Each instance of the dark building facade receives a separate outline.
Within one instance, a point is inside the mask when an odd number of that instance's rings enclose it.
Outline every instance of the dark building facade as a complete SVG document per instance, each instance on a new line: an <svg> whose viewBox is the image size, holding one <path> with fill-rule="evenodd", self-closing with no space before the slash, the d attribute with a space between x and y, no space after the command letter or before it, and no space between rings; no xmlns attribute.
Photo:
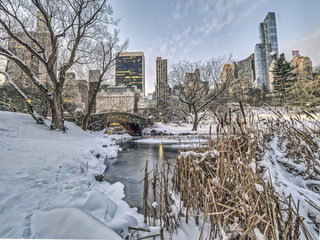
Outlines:
<svg viewBox="0 0 320 240"><path fill-rule="evenodd" d="M130 84L135 86L142 91L143 95L145 92L145 69L144 65L145 65L143 52L124 52L119 54L119 56L116 61L116 70L115 68L116 74L116 82L115 82L117 86L122 85L126 85Z"/></svg>

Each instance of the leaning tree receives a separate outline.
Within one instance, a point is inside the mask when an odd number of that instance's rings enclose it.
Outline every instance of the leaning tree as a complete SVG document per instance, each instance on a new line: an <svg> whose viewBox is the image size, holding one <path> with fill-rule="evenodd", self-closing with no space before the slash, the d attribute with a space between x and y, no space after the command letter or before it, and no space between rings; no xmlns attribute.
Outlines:
<svg viewBox="0 0 320 240"><path fill-rule="evenodd" d="M0 54L16 65L40 91L45 97L50 105L52 120L51 124L53 128L64 129L64 125L62 105L62 93L67 71L71 69L74 64L87 64L96 44L94 43L101 40L105 35L106 31L109 31L110 25L116 24L117 21L112 18L112 9L106 0L58 0L54 1L42 0L0 0ZM38 74L33 68L31 64L23 60L21 56L14 51L8 42L15 42L27 52L33 61L37 61L45 70L50 82L49 86L45 84L39 79ZM34 30L35 19L46 32L46 36L36 35Z"/></svg>

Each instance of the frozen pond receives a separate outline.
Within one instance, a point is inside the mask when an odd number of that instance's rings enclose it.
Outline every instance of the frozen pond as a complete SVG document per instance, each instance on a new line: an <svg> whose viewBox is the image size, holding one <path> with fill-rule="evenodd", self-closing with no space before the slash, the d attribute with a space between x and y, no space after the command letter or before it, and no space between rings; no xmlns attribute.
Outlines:
<svg viewBox="0 0 320 240"><path fill-rule="evenodd" d="M144 169L147 158L149 161L149 171L158 163L159 165L166 162L174 163L180 149L183 148L192 147L191 145L199 146L199 140L196 139L190 140L185 139L179 142L169 141L157 141L156 138L149 139L133 140L119 143L123 150L124 151L119 152L118 157L113 159L106 159L105 163L107 167L104 175L106 180L111 183L120 182L125 185L125 193L126 197L123 199L132 207L137 207L141 213L143 198L143 184L142 180L144 177Z"/></svg>

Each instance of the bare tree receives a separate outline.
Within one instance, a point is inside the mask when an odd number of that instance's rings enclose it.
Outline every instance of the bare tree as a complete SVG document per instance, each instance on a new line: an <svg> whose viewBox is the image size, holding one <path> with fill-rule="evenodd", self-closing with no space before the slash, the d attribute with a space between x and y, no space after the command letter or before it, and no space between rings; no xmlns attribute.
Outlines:
<svg viewBox="0 0 320 240"><path fill-rule="evenodd" d="M107 37L106 41L99 42L97 46L95 51L97 58L96 62L98 63L98 69L100 70L100 74L97 80L97 83L91 97L89 95L89 100L88 109L83 121L82 126L83 130L87 129L90 118L96 102L96 98L101 86L102 80L103 82L104 77L107 73L115 64L116 60L120 54L122 52L126 49L128 44L128 40L123 43L124 44L119 45L118 33L120 32L115 30L114 34Z"/></svg>
<svg viewBox="0 0 320 240"><path fill-rule="evenodd" d="M302 76L302 78L297 81L293 86L293 87L295 94L294 99L293 97L292 103L297 104L298 104L303 108L307 107L310 108L313 106L315 106L319 105L320 101L320 74L316 74L313 78L313 76Z"/></svg>
<svg viewBox="0 0 320 240"><path fill-rule="evenodd" d="M205 62L201 62L191 63L187 61L182 61L171 66L172 69L169 75L169 80L173 88L174 99L179 99L180 105L176 105L176 112L178 112L186 117L192 118L193 126L192 131L196 131L199 123L206 115L211 106L225 93L232 83L232 79L229 78L222 81L221 76L223 66L231 61L231 55L225 56L213 58Z"/></svg>
<svg viewBox="0 0 320 240"><path fill-rule="evenodd" d="M2 36L0 43L0 54L16 64L32 82L44 95L50 104L52 120L51 124L53 128L64 129L64 124L62 107L62 91L66 73L74 64L81 63L85 63L93 49L93 41L104 36L110 24L117 23L111 18L112 12L112 8L107 4L107 0L61 0L51 1L29 0L1 0L0 5L0 36ZM14 42L23 47L25 51L33 59L30 64L26 62L10 48L8 41ZM37 73L32 67L32 61L38 61L40 65L44 68L50 82L49 86L44 84L39 78ZM34 19L37 19L37 27L46 33L42 36L34 34Z"/></svg>

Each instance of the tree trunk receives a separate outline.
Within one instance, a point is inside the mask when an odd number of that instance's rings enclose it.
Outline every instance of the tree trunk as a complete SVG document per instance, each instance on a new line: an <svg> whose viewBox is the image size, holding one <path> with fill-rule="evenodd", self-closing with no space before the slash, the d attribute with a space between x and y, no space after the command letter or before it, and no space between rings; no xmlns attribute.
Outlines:
<svg viewBox="0 0 320 240"><path fill-rule="evenodd" d="M88 109L82 124L82 129L86 131L88 126L89 121L91 116L91 112L92 113L96 102L96 98L99 87L100 89L100 85L98 82L98 85L93 94L93 97L92 95L90 101L89 99Z"/></svg>
<svg viewBox="0 0 320 240"><path fill-rule="evenodd" d="M103 75L105 74L103 73L102 73L99 78L97 86L96 86L92 95L93 96L89 96L89 100L88 109L82 124L82 129L86 131L87 129L90 118L95 106L96 102L96 98L101 85Z"/></svg>
<svg viewBox="0 0 320 240"><path fill-rule="evenodd" d="M91 112L89 111L88 110L87 114L86 114L82 124L82 129L86 131L88 127L89 120L91 116Z"/></svg>
<svg viewBox="0 0 320 240"><path fill-rule="evenodd" d="M89 121L92 113L94 109L94 107L96 103L96 98L98 90L100 87L101 82L99 78L99 80L98 84L93 94L89 100L88 109L82 124L82 129L86 131L88 126Z"/></svg>
<svg viewBox="0 0 320 240"><path fill-rule="evenodd" d="M194 114L194 118L193 127L192 131L197 131L198 121L198 113L195 107L196 106L192 106Z"/></svg>
<svg viewBox="0 0 320 240"><path fill-rule="evenodd" d="M64 130L65 130L64 125L63 113L62 108L62 102L61 98L62 92L59 87L58 85L54 91L54 92L52 100L50 102L51 110L52 114L52 118L51 127L55 129Z"/></svg>

